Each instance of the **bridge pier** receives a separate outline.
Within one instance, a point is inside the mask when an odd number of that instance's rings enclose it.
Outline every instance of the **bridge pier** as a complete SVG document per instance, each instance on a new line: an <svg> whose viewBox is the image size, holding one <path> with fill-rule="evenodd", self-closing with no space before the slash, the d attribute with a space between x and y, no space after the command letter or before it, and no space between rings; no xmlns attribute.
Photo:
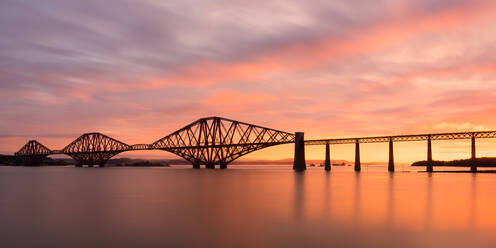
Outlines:
<svg viewBox="0 0 496 248"><path fill-rule="evenodd" d="M429 134L427 142L427 169L426 167L427 172L433 172L432 154L432 146L431 137Z"/></svg>
<svg viewBox="0 0 496 248"><path fill-rule="evenodd" d="M294 164L293 169L296 171L302 171L306 170L305 151L304 137L304 133L302 132L296 132L295 135L295 147L294 160Z"/></svg>
<svg viewBox="0 0 496 248"><path fill-rule="evenodd" d="M205 168L210 169L215 169L215 164L207 163L205 166Z"/></svg>
<svg viewBox="0 0 496 248"><path fill-rule="evenodd" d="M105 167L105 163L100 163L99 166L101 168Z"/></svg>
<svg viewBox="0 0 496 248"><path fill-rule="evenodd" d="M83 167L83 165L78 163L77 164L76 162L75 167Z"/></svg>
<svg viewBox="0 0 496 248"><path fill-rule="evenodd" d="M393 144L393 140L394 139L390 138L389 143L389 156L388 171L393 172L395 171L394 160Z"/></svg>
<svg viewBox="0 0 496 248"><path fill-rule="evenodd" d="M200 169L200 163L199 162L196 162L192 163L193 170L194 169Z"/></svg>
<svg viewBox="0 0 496 248"><path fill-rule="evenodd" d="M220 169L227 169L227 164L225 163L221 163L220 165Z"/></svg>
<svg viewBox="0 0 496 248"><path fill-rule="evenodd" d="M476 146L475 135L472 135L471 142L471 172L477 172L477 168L476 153Z"/></svg>
<svg viewBox="0 0 496 248"><path fill-rule="evenodd" d="M328 143L326 143L326 144L325 148L326 147L325 164L325 169L326 171L330 171L331 169L330 151L330 144Z"/></svg>
<svg viewBox="0 0 496 248"><path fill-rule="evenodd" d="M88 167L94 167L94 165L92 164L88 164Z"/></svg>
<svg viewBox="0 0 496 248"><path fill-rule="evenodd" d="M360 146L359 139L356 139L355 146L355 165L354 170L358 172L359 171L361 171L360 154Z"/></svg>

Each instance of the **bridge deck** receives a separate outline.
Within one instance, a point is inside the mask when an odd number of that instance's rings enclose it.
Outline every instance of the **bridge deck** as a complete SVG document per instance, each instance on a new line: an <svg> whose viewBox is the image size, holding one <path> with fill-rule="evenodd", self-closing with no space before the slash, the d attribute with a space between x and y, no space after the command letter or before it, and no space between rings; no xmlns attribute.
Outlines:
<svg viewBox="0 0 496 248"><path fill-rule="evenodd" d="M472 137L479 138L496 138L496 131L478 131L476 132L466 132L444 133L424 134L408 135L386 136L365 137L347 138L328 139L306 140L304 145L314 145L337 144L351 144L356 143L357 139L361 143L374 143L389 142L390 140L397 141L421 141L430 139L433 140L444 140L467 139L471 139Z"/></svg>

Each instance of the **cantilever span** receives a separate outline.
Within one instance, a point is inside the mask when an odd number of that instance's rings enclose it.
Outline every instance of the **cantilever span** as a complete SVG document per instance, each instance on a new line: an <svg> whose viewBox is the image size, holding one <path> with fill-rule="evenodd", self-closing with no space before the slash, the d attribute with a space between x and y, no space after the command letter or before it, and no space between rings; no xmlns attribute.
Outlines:
<svg viewBox="0 0 496 248"><path fill-rule="evenodd" d="M294 142L294 134L269 128L218 117L205 118L200 119L177 131L156 141L152 144L152 148L168 151L176 154L191 162L194 168L199 168L201 164L205 164L207 168L214 168L215 165L220 165L220 168L226 168L227 164L242 156L257 150L276 145Z"/></svg>
<svg viewBox="0 0 496 248"><path fill-rule="evenodd" d="M28 165L36 165L41 163L44 158L45 157L53 153L50 149L35 140L29 140L17 153L16 151L15 156L19 157Z"/></svg>
<svg viewBox="0 0 496 248"><path fill-rule="evenodd" d="M89 166L97 165L102 166L112 157L122 152L129 151L158 149L170 152L182 157L192 163L194 168L204 165L208 168L213 168L218 165L222 168L227 168L227 164L244 155L271 146L289 143L293 143L295 138L294 134L274 129L219 117L209 117L200 119L150 144L141 144L129 145L100 133L88 133L81 136L61 150L51 150L34 140L27 143L16 155L23 159L29 165L39 165L45 156L56 154L65 154L71 156L79 167L85 164Z"/></svg>

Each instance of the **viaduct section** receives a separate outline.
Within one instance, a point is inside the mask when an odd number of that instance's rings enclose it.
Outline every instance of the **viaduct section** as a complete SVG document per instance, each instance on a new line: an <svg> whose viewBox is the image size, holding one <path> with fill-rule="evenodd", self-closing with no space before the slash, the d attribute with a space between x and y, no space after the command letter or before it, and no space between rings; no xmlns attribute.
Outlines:
<svg viewBox="0 0 496 248"><path fill-rule="evenodd" d="M291 133L269 128L219 117L207 117L198 120L150 144L139 144L129 145L100 133L88 133L84 134L62 149L58 150L51 150L35 140L28 141L15 155L21 158L26 165L40 165L44 158L50 155L65 154L73 158L77 167L85 165L92 167L96 165L103 167L108 160L121 152L141 150L161 150L173 153L190 162L195 169L203 165L207 168L213 168L217 165L221 168L226 168L229 163L246 154L271 146L293 143L295 148L293 170L302 171L306 169L305 154L305 146L312 145L320 145L325 146L325 170L331 170L331 145L348 144L355 144L355 171L361 171L360 156L360 143L389 143L389 156L388 171L395 171L393 147L395 142L418 141L427 141L427 172L433 172L432 155L432 140L471 139L471 155L472 160L471 171L477 172L476 155L476 138L496 138L496 131L467 132L407 135L311 140L305 140L302 132Z"/></svg>
<svg viewBox="0 0 496 248"><path fill-rule="evenodd" d="M471 172L477 172L476 153L476 138L496 138L496 131L480 131L478 132L468 132L446 133L427 134L409 135L386 136L351 138L329 139L310 140L305 141L305 145L325 145L326 149L325 162L325 169L330 171L330 149L330 145L349 144L355 144L355 164L354 168L356 172L361 170L360 155L360 143L389 143L389 152L388 171L392 172L395 170L394 157L394 142L421 141L426 141L427 145L427 166L426 170L429 172L433 172L432 153L432 140L455 140L460 139L471 140L471 157L472 161L471 166Z"/></svg>

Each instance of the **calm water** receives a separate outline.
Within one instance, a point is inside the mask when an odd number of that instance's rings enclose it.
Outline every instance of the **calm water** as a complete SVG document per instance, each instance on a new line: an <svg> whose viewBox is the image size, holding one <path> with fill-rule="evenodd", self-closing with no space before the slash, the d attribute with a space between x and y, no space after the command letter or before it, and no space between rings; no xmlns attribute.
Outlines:
<svg viewBox="0 0 496 248"><path fill-rule="evenodd" d="M364 167L361 174L354 173L351 167L333 167L332 173L327 173L321 168L311 168L304 173L295 173L289 167L234 166L227 170L193 170L188 167L160 168L87 168L55 167L28 168L24 167L0 167L0 247L260 247L379 247L437 247L441 246L462 247L493 247L496 240L496 174L426 174L399 168L400 172L389 174L384 167Z"/></svg>

